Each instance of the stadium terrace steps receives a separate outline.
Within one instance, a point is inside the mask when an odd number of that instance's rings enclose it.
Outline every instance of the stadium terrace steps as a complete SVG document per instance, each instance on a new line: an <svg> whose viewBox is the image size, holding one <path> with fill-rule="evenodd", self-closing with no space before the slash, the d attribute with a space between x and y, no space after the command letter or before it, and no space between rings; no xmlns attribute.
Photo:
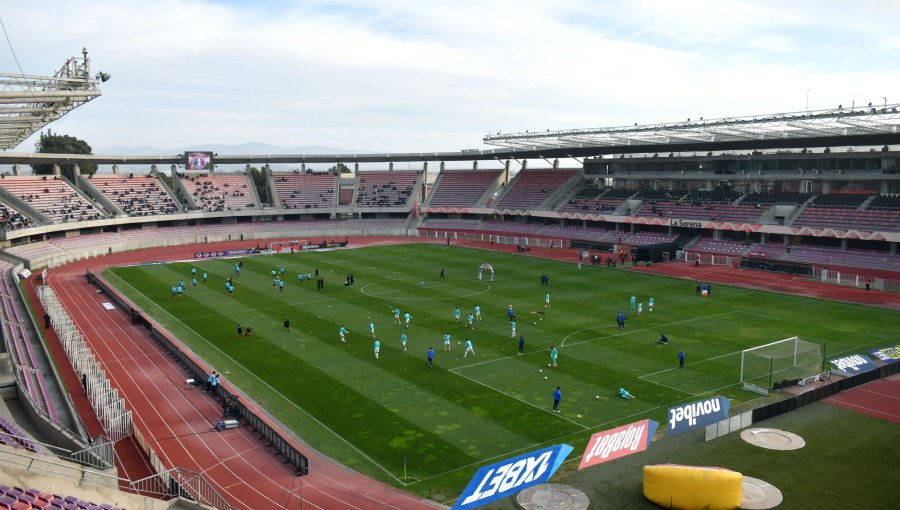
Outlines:
<svg viewBox="0 0 900 510"><path fill-rule="evenodd" d="M250 209L256 209L260 207L254 190L247 175L243 174L184 174L180 179L184 187L188 192L196 205L205 212L239 211Z"/></svg>
<svg viewBox="0 0 900 510"><path fill-rule="evenodd" d="M715 239L708 237L704 237L687 249L688 251L739 256L745 254L753 249L754 244L748 242L725 239Z"/></svg>
<svg viewBox="0 0 900 510"><path fill-rule="evenodd" d="M581 174L575 170L535 170L527 169L520 172L502 195L494 207L498 209L508 209L531 210L538 209L553 196L555 192L566 185L572 179Z"/></svg>
<svg viewBox="0 0 900 510"><path fill-rule="evenodd" d="M335 200L338 184L338 179L336 175L330 172L308 172L288 172L272 173L276 194L280 202L280 206L284 209L331 208L336 206Z"/></svg>
<svg viewBox="0 0 900 510"><path fill-rule="evenodd" d="M120 209L128 215L134 217L172 214L180 211L173 198L160 184L156 177L148 176L92 175L82 181L87 186L91 186L105 196Z"/></svg>
<svg viewBox="0 0 900 510"><path fill-rule="evenodd" d="M0 186L11 194L24 202L54 222L58 223L95 220L105 217L103 213L77 191L64 179L58 176L8 176L0 180Z"/></svg>
<svg viewBox="0 0 900 510"><path fill-rule="evenodd" d="M486 194L496 185L503 170L475 171L445 171L440 173L426 205L430 207L477 207L484 199Z"/></svg>
<svg viewBox="0 0 900 510"><path fill-rule="evenodd" d="M34 489L25 489L18 487L11 487L0 484L0 509L26 510L31 509L66 510L125 510L108 504L98 504L72 496L59 495Z"/></svg>
<svg viewBox="0 0 900 510"><path fill-rule="evenodd" d="M410 199L416 195L418 184L422 176L422 171L366 171L368 172L357 172L355 196L355 203L356 207L375 208L398 207L408 207Z"/></svg>
<svg viewBox="0 0 900 510"><path fill-rule="evenodd" d="M26 316L14 294L10 280L12 276L11 266L7 265L2 271L2 282L0 282L0 311L3 321L3 334L7 338L19 371L20 378L32 399L49 417L53 422L59 422L59 415L47 387L44 375L38 357L35 353L29 333L25 326Z"/></svg>
<svg viewBox="0 0 900 510"><path fill-rule="evenodd" d="M882 209L872 209L860 210L838 207L816 207L812 205L802 211L793 222L793 226L842 228L872 231L900 231L900 210Z"/></svg>
<svg viewBox="0 0 900 510"><path fill-rule="evenodd" d="M0 203L0 228L5 231L10 231L37 226L31 218L12 208L4 203Z"/></svg>

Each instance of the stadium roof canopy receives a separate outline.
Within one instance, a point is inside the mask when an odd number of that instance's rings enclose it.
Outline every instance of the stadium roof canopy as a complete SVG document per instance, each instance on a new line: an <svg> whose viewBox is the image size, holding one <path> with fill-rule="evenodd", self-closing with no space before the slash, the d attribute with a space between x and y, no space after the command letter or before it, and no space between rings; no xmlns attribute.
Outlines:
<svg viewBox="0 0 900 510"><path fill-rule="evenodd" d="M109 75L101 72L92 78L90 71L90 61L87 55L87 49L82 49L82 57L71 57L65 63L53 76L39 76L19 74L0 73L0 149L7 150L16 146L34 133L53 121L57 120L75 108L101 95L99 83L109 80Z"/></svg>
<svg viewBox="0 0 900 510"><path fill-rule="evenodd" d="M726 118L642 125L588 129L572 129L555 131L496 134L487 134L483 139L485 144L521 151L548 151L569 150L583 154L594 151L600 154L671 151L792 148L860 145L883 145L900 143L900 104L887 104L874 106L870 103L867 107L846 109L841 106L835 109L744 117Z"/></svg>

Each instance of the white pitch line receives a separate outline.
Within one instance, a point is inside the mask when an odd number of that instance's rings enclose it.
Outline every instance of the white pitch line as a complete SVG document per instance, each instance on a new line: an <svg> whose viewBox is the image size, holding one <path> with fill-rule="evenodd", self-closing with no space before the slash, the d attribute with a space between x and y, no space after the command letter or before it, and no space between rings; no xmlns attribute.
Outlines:
<svg viewBox="0 0 900 510"><path fill-rule="evenodd" d="M732 352L705 359L691 363L685 364L686 367L700 364L706 362L741 353L743 351L735 351ZM639 379L643 379L647 377L674 370L680 370L675 367L665 369L651 373L638 376Z"/></svg>
<svg viewBox="0 0 900 510"><path fill-rule="evenodd" d="M613 338L630 334L668 327L669 326L691 322L700 320L704 320L721 316L737 313L737 311L726 312L679 321L658 325L658 326L626 331L618 334L601 337L597 337L576 342L569 345L572 346L578 345L600 339ZM560 345L560 347L564 347L564 345Z"/></svg>
<svg viewBox="0 0 900 510"><path fill-rule="evenodd" d="M403 484L402 479L392 473L379 463L375 461L364 452L323 423L318 419L274 388L270 384L248 369L197 332L165 309L158 305L139 290L123 279L114 275L121 281L146 299L154 306L168 315L173 319L189 330L199 338L232 362L235 366L239 367L285 401L315 422L324 429L328 431L385 473L399 483Z"/></svg>
<svg viewBox="0 0 900 510"><path fill-rule="evenodd" d="M554 414L559 417L586 430L588 428L582 424L571 420L559 414L556 414L532 403L521 399L480 381L456 372L452 372L456 375L467 379L473 382L505 396L518 401L547 413Z"/></svg>
<svg viewBox="0 0 900 510"><path fill-rule="evenodd" d="M685 390L654 381L650 380L646 380L642 379L646 382L668 388L688 395L694 396L698 396L702 394L700 394L689 392Z"/></svg>

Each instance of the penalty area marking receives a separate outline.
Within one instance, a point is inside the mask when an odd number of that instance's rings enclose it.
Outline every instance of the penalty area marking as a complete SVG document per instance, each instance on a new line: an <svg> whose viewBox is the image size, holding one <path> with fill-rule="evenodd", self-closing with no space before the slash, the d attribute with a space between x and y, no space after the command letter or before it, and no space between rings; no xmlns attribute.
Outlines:
<svg viewBox="0 0 900 510"><path fill-rule="evenodd" d="M625 331L621 333L616 334L603 337L597 337L576 342L569 345L572 346L605 338L612 338L627 335L633 333L637 333L666 327L695 321L708 319L736 313L739 313L736 311L726 312L688 319L659 325L652 328L645 328ZM598 326L586 328L572 333L563 338L560 344L560 347L565 347L565 342L572 336L581 332L593 329L597 329L605 327L615 327L610 325L608 326Z"/></svg>

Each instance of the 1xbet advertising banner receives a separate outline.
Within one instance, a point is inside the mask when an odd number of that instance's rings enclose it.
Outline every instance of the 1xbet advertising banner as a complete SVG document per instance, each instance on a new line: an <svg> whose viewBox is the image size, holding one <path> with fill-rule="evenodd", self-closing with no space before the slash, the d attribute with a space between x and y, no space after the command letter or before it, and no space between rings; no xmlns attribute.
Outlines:
<svg viewBox="0 0 900 510"><path fill-rule="evenodd" d="M522 455L480 468L458 499L452 510L473 509L516 493L528 487L547 482L574 448L563 443Z"/></svg>
<svg viewBox="0 0 900 510"><path fill-rule="evenodd" d="M900 361L900 345L893 345L870 350L871 354L887 364L889 364Z"/></svg>
<svg viewBox="0 0 900 510"><path fill-rule="evenodd" d="M726 419L729 411L730 402L726 397L718 396L669 408L668 413L668 423L667 434L672 435L679 434L687 431Z"/></svg>
<svg viewBox="0 0 900 510"><path fill-rule="evenodd" d="M594 434L591 438L583 455L579 469L584 469L605 462L613 460L647 450L658 427L659 423L648 419L644 420Z"/></svg>
<svg viewBox="0 0 900 510"><path fill-rule="evenodd" d="M839 370L851 374L861 373L867 371L872 370L877 368L874 362L866 356L857 354L830 360L828 361Z"/></svg>

